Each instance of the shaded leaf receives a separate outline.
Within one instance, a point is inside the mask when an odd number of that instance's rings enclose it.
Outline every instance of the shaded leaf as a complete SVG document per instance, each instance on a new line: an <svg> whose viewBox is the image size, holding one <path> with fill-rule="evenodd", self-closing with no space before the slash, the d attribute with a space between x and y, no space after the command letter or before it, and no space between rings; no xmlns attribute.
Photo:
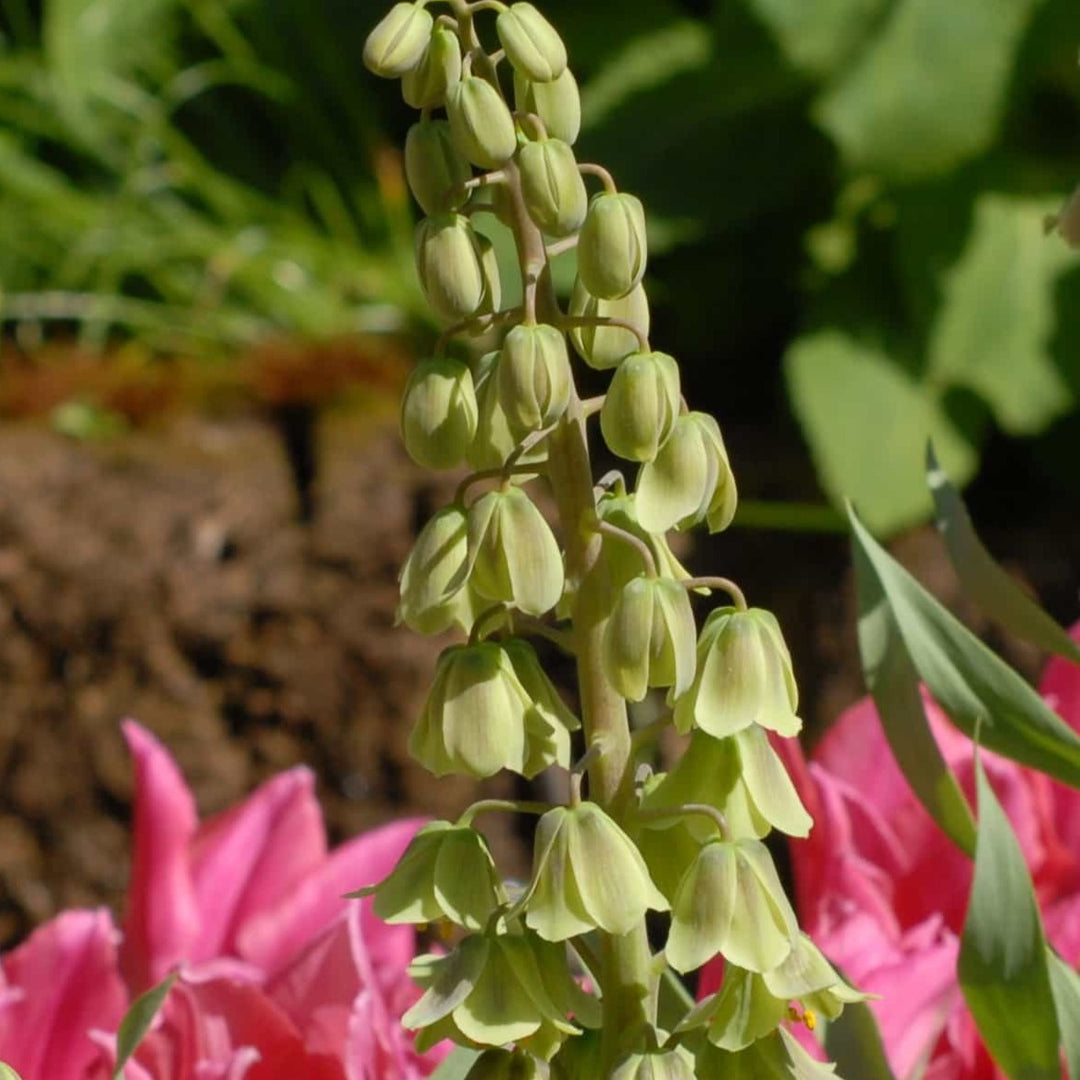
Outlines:
<svg viewBox="0 0 1080 1080"><path fill-rule="evenodd" d="M825 1032L825 1049L830 1059L843 1074L861 1080L896 1080L887 1060L882 1039L874 1014L865 1002L846 1004L840 1016L829 1022Z"/></svg>
<svg viewBox="0 0 1080 1080"><path fill-rule="evenodd" d="M480 1051L458 1046L445 1058L431 1075L430 1080L464 1080L475 1061L480 1055Z"/></svg>
<svg viewBox="0 0 1080 1080"><path fill-rule="evenodd" d="M1060 1080L1059 1035L1043 930L1031 880L1019 844L976 755L976 776L979 824L972 889L962 934L958 965L960 987L985 1043L998 1065L1014 1080Z"/></svg>
<svg viewBox="0 0 1080 1080"><path fill-rule="evenodd" d="M146 991L135 999L124 1016L118 1029L116 1051L117 1056L114 1080L123 1080L123 1068L134 1053L143 1038L149 1030L155 1017L165 1001L176 979L175 973L166 977L162 982Z"/></svg>
<svg viewBox="0 0 1080 1080"><path fill-rule="evenodd" d="M1052 711L1038 693L955 618L876 542L853 511L849 512L855 544L875 574L917 674L954 724L972 738L981 723L981 740L987 748L1042 771L1076 787L1080 787L1080 736Z"/></svg>
<svg viewBox="0 0 1080 1080"><path fill-rule="evenodd" d="M1061 1033L1065 1060L1071 1080L1080 1080L1080 976L1049 948L1047 954L1051 983L1059 1029Z"/></svg>
<svg viewBox="0 0 1080 1080"><path fill-rule="evenodd" d="M962 499L937 461L932 446L927 447L927 479L935 504L937 526L943 537L954 569L967 595L976 600L987 614L1004 628L1041 648L1080 663L1080 646L1018 586L1016 582L991 556L976 533Z"/></svg>

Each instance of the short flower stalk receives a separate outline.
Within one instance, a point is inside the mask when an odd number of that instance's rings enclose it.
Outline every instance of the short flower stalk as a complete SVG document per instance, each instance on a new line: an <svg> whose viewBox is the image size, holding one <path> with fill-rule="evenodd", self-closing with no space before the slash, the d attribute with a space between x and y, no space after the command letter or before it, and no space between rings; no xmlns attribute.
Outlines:
<svg viewBox="0 0 1080 1080"><path fill-rule="evenodd" d="M404 1018L422 1049L446 1038L480 1051L468 1077L612 1077L750 1075L757 1060L819 1071L787 1029L860 998L802 936L763 839L773 828L804 837L811 823L769 739L795 737L801 726L790 656L774 616L750 605L737 584L723 577L690 577L666 544L668 530L727 529L737 508L737 489L718 422L684 402L676 359L650 346L645 207L605 167L575 160L581 106L564 43L542 13L528 2L443 0L449 11L433 18L435 2L398 3L370 34L363 57L375 75L401 79L404 99L422 113L405 141L406 179L425 217L416 230L416 262L423 290L444 330L406 388L400 419L406 450L425 468L471 467L450 505L425 525L401 574L401 620L421 634L456 630L468 639L444 650L409 745L431 773L488 777L506 769L529 779L554 766L570 770L565 805L482 799L453 822L435 822L419 831L390 876L363 889L386 921L447 927L450 948L413 965L424 994ZM523 888L504 885L474 818L490 812L538 814L531 879ZM666 1031L657 1013L664 969L690 974L721 956L727 965L723 986ZM475 226L483 214L494 215L514 236L521 282L521 307L505 308L491 243ZM544 672L530 638L556 641L577 664L577 712L571 710ZM667 724L692 737L687 755L670 773L653 775L644 757ZM645 737L632 734L627 703L664 693L669 709ZM603 397L583 401L574 382L573 357L612 377ZM589 423L614 455L636 470L594 478ZM578 276L565 308L552 285L551 259L573 250ZM649 935L647 911L670 922L663 950ZM720 591L732 601L709 612L699 633L695 611ZM486 50L476 24L491 14L499 48ZM469 340L496 331L497 349L475 356ZM551 522L533 498L545 486L554 509Z"/></svg>

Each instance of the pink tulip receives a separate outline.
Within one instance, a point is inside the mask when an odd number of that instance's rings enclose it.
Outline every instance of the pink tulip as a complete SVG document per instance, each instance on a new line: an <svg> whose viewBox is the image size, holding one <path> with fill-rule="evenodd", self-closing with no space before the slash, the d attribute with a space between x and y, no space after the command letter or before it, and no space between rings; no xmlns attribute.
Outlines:
<svg viewBox="0 0 1080 1080"><path fill-rule="evenodd" d="M921 1075L927 1080L997 1080L1002 1076L982 1044L956 982L955 964L972 876L972 863L947 840L912 794L887 745L872 701L866 698L845 712L823 737L808 765L794 740L776 741L816 826L807 840L791 842L800 922L830 958L863 990L881 996L873 1005L892 1069L899 1080ZM1030 869L1050 942L1074 967L1080 959L1080 793L986 751L981 756L992 785L1013 825ZM946 760L973 802L974 766L972 743L952 726L933 702L925 699L931 727ZM1080 667L1055 659L1048 667L1040 691L1065 720L1080 730ZM1080 623L1072 633L1080 640Z"/></svg>
<svg viewBox="0 0 1080 1080"><path fill-rule="evenodd" d="M405 973L416 947L412 928L382 924L370 911L371 901L343 901L343 892L387 875L421 822L398 822L365 834L329 853L310 771L298 767L271 779L238 806L199 824L192 796L170 755L150 733L129 721L123 729L135 762L134 853L122 933L117 933L107 912L68 912L50 922L4 959L0 981L0 1056L29 1080L105 1080L113 1074L117 1025L133 997L174 971L179 975L151 1030L123 1074L129 1080L419 1080L430 1073L443 1053L417 1054L398 1021L420 994Z"/></svg>

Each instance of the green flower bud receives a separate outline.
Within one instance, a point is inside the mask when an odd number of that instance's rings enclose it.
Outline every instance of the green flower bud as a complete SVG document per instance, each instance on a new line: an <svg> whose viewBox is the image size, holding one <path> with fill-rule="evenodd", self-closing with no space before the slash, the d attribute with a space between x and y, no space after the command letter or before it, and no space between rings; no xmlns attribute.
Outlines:
<svg viewBox="0 0 1080 1080"><path fill-rule="evenodd" d="M799 933L796 920L767 849L757 840L745 838L732 842L716 839L706 843L682 880L672 905L672 921L665 952L668 962L676 971L685 972L698 968L720 953L731 963L758 973L778 967L790 953Z"/></svg>
<svg viewBox="0 0 1080 1080"><path fill-rule="evenodd" d="M533 82L515 71L514 78L515 106L518 112L535 114L540 117L549 136L559 139L572 146L576 141L581 127L581 105L578 85L568 66L559 77L549 82Z"/></svg>
<svg viewBox="0 0 1080 1080"><path fill-rule="evenodd" d="M523 435L549 426L565 412L573 385L573 378L564 336L556 327L545 324L531 325L521 324L512 328L505 337L498 366L500 404L513 432Z"/></svg>
<svg viewBox="0 0 1080 1080"><path fill-rule="evenodd" d="M754 607L745 612L726 606L713 611L703 626L698 644L697 671L691 689L675 702L674 721L679 730L686 734L693 725L720 739L757 724L788 737L796 735L803 725L796 713L798 697L790 656L775 617L769 612Z"/></svg>
<svg viewBox="0 0 1080 1080"><path fill-rule="evenodd" d="M416 1044L422 1052L445 1036L467 1045L499 1047L538 1036L545 1027L562 1037L581 1031L549 996L530 937L491 930L465 938L449 955L431 961L424 979L429 983L422 997L402 1018L403 1025L410 1030L424 1029Z"/></svg>
<svg viewBox="0 0 1080 1080"><path fill-rule="evenodd" d="M437 25L432 31L428 44L418 64L403 76L402 83L403 97L407 104L417 109L430 109L443 105L448 88L460 80L462 68L461 48L457 36L451 28Z"/></svg>
<svg viewBox="0 0 1080 1080"><path fill-rule="evenodd" d="M469 75L463 78L448 89L446 96L446 108L454 140L460 152L473 164L486 169L497 169L511 159L517 148L517 136L511 113L498 90L481 77Z"/></svg>
<svg viewBox="0 0 1080 1080"><path fill-rule="evenodd" d="M517 1051L497 1049L490 1049L483 1052L475 1061L466 1075L465 1080L550 1080L550 1069L547 1063L531 1055Z"/></svg>
<svg viewBox="0 0 1080 1080"><path fill-rule="evenodd" d="M424 360L412 371L402 401L400 423L404 444L410 456L417 464L434 469L445 469L455 466L463 460L476 432L478 412L471 373L466 363L448 358Z"/></svg>
<svg viewBox="0 0 1080 1080"><path fill-rule="evenodd" d="M366 67L378 76L386 78L402 77L420 62L430 37L433 25L433 19L430 13L417 4L402 2L396 4L368 35L363 52L363 60Z"/></svg>
<svg viewBox="0 0 1080 1080"><path fill-rule="evenodd" d="M567 68L567 55L565 46L555 29L531 3L519 2L500 12L496 21L496 29L499 40L516 72L535 82L546 83L557 79Z"/></svg>
<svg viewBox="0 0 1080 1080"><path fill-rule="evenodd" d="M590 367L601 370L617 367L623 359L639 350L641 344L636 334L625 328L608 326L584 326L572 328L570 334L575 350ZM589 318L604 317L624 320L639 327L647 337L650 329L650 312L644 287L639 284L623 297L612 300L599 299L591 295L578 277L575 282L569 306L570 316Z"/></svg>
<svg viewBox="0 0 1080 1080"><path fill-rule="evenodd" d="M551 236L564 237L576 232L584 223L588 200L584 182L572 150L567 142L554 138L547 138L525 144L519 152L518 159L524 202L530 217L541 231Z"/></svg>
<svg viewBox="0 0 1080 1080"><path fill-rule="evenodd" d="M655 459L660 446L669 437L679 413L681 391L679 369L675 359L663 352L633 353L620 363L607 392L600 416L601 428L606 443L613 453L628 460L646 462Z"/></svg>
<svg viewBox="0 0 1080 1080"><path fill-rule="evenodd" d="M501 355L498 351L483 355L477 363L474 376L478 406L478 424L476 436L467 454L467 462L475 470L500 468L520 441L513 432L499 400L499 381L497 373ZM547 459L546 443L542 442L520 458L522 464L541 463Z"/></svg>
<svg viewBox="0 0 1080 1080"><path fill-rule="evenodd" d="M466 217L455 214L438 214L421 221L417 227L415 245L417 266L421 284L429 304L442 319L452 322L468 319L498 304L498 297L493 294L498 278L491 279L489 243L475 233Z"/></svg>
<svg viewBox="0 0 1080 1080"><path fill-rule="evenodd" d="M807 837L812 823L779 757L772 748L763 729L754 724L729 738L719 739L696 729L683 756L670 772L657 778L648 789L642 804L645 809L672 808L689 804L713 805L724 815L734 835L763 838L774 826L790 836ZM701 841L708 839L715 830L706 818L695 816L686 819L686 827ZM669 828L667 824L657 823L653 828Z"/></svg>
<svg viewBox="0 0 1080 1080"><path fill-rule="evenodd" d="M444 919L471 930L481 930L506 898L489 849L482 835L470 827L437 820L425 826L416 833L391 873L380 883L359 890L351 896L374 895L373 911L386 923L434 923Z"/></svg>
<svg viewBox="0 0 1080 1080"><path fill-rule="evenodd" d="M472 565L471 582L478 594L494 602L504 601L529 614L540 615L554 607L561 595L564 583L563 563L557 542L542 514L520 488L510 486L505 489L487 492L471 506L468 515L468 545Z"/></svg>
<svg viewBox="0 0 1080 1080"><path fill-rule="evenodd" d="M424 634L439 634L455 626L467 632L472 626L477 610L472 591L467 585L467 516L461 505L454 504L439 511L429 520L421 531L401 571L399 618L414 631Z"/></svg>
<svg viewBox="0 0 1080 1080"><path fill-rule="evenodd" d="M604 671L620 695L632 701L644 699L648 687L672 687L675 694L681 694L692 683L696 658L696 626L686 590L678 582L659 577L638 576L623 587L605 629L603 644Z"/></svg>
<svg viewBox="0 0 1080 1080"><path fill-rule="evenodd" d="M407 181L416 200L427 215L436 215L459 209L469 198L465 184L472 176L471 168L452 140L449 123L444 120L425 120L412 125L406 137L404 161Z"/></svg>
<svg viewBox="0 0 1080 1080"><path fill-rule="evenodd" d="M534 849L534 867L530 886L519 904L526 907L526 923L547 941L561 941L597 928L616 935L627 934L649 909L668 910L668 903L651 880L645 862L629 837L595 804L586 802L574 807L558 807L545 814L538 824Z"/></svg>
<svg viewBox="0 0 1080 1080"><path fill-rule="evenodd" d="M679 1048L671 1051L655 1051L644 1054L633 1054L623 1059L611 1074L609 1080L695 1080L694 1060L687 1050Z"/></svg>
<svg viewBox="0 0 1080 1080"><path fill-rule="evenodd" d="M671 528L687 529L707 518L711 531L718 531L730 524L736 505L736 488L716 421L704 413L692 412L677 418L668 438L660 448L655 458L642 466L637 479L638 510L642 525L651 531L664 532Z"/></svg>
<svg viewBox="0 0 1080 1080"><path fill-rule="evenodd" d="M647 263L647 244L644 211L639 199L631 194L603 192L593 196L580 234L578 246L578 272L584 287L595 297L611 300L625 296L642 280Z"/></svg>

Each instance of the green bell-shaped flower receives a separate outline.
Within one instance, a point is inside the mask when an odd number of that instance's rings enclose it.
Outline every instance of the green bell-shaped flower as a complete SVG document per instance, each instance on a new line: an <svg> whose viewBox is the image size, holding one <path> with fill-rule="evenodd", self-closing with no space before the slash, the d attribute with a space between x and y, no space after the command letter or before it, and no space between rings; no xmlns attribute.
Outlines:
<svg viewBox="0 0 1080 1080"><path fill-rule="evenodd" d="M455 626L468 633L478 612L474 594L467 584L467 519L464 507L453 503L436 513L423 527L402 569L399 580L400 590L399 619L416 632L424 634L439 634Z"/></svg>
<svg viewBox="0 0 1080 1080"><path fill-rule="evenodd" d="M567 1019L567 1010L553 1000L530 935L501 932L497 921L492 928L464 939L449 955L428 960L414 971L414 978L427 988L421 998L401 1019L407 1030L422 1029L416 1044L421 1053L445 1037L461 1044L482 1047L502 1047L513 1042L522 1045L541 1036L554 1053L562 1039L582 1030ZM564 979L572 982L567 968Z"/></svg>
<svg viewBox="0 0 1080 1080"><path fill-rule="evenodd" d="M682 1047L667 1051L660 1050L638 1054L632 1054L622 1060L611 1074L609 1080L695 1080L693 1056Z"/></svg>
<svg viewBox="0 0 1080 1080"><path fill-rule="evenodd" d="M564 583L563 563L557 542L542 514L520 488L508 485L504 488L485 493L468 510L468 539L472 586L478 594L494 602L506 602L529 614L540 615L554 607L562 594Z"/></svg>
<svg viewBox="0 0 1080 1080"><path fill-rule="evenodd" d="M678 417L668 438L659 449L654 459L645 463L639 472L636 488L641 525L653 532L664 532L672 528L689 528L708 518L710 531L718 531L729 524L736 508L736 490L726 453L715 420L703 413L692 412Z"/></svg>
<svg viewBox="0 0 1080 1080"><path fill-rule="evenodd" d="M588 198L583 179L572 150L568 143L556 138L546 138L523 145L518 154L523 199L529 216L543 233L556 237L565 237L577 231L583 224L587 210Z"/></svg>
<svg viewBox="0 0 1080 1080"><path fill-rule="evenodd" d="M512 158L517 148L517 138L513 118L499 91L482 77L467 75L451 86L446 93L446 109L455 143L462 154L473 164L485 169L497 169Z"/></svg>
<svg viewBox="0 0 1080 1080"><path fill-rule="evenodd" d="M470 195L465 185L472 175L471 166L458 150L451 136L449 122L429 119L413 124L406 137L404 158L406 178L414 197L426 214L435 215L451 212L462 207Z"/></svg>
<svg viewBox="0 0 1080 1080"><path fill-rule="evenodd" d="M411 374L402 399L400 426L406 450L416 463L431 469L451 468L463 461L476 433L478 410L471 373L466 363L450 358L438 358L421 361Z"/></svg>
<svg viewBox="0 0 1080 1080"><path fill-rule="evenodd" d="M606 813L593 803L586 802L574 807L559 807L547 812L539 822L535 838L533 875L528 889L518 904L525 907L527 924L547 941L562 941L598 928L615 935L627 934L649 909L668 910L668 903L651 880L646 864L632 841Z"/></svg>
<svg viewBox="0 0 1080 1080"><path fill-rule="evenodd" d="M469 826L455 825L445 821L435 821L421 828L415 835L390 874L380 883L359 890L351 896L374 895L373 909L377 917L388 923L426 924L447 920L472 931L484 928L499 906L506 903L506 897L487 843L481 834Z"/></svg>
<svg viewBox="0 0 1080 1080"><path fill-rule="evenodd" d="M706 1026L708 1039L715 1047L732 1052L743 1050L757 1041L774 1033L788 1016L788 1002L778 998L771 993L761 975L746 970L734 964L727 964L721 990L703 1001L685 1017L679 1027L680 1032L700 1026Z"/></svg>
<svg viewBox="0 0 1080 1080"><path fill-rule="evenodd" d="M757 840L745 838L734 841L715 839L703 845L694 864L687 870L672 904L672 922L664 954L674 970L685 972L698 968L720 953L730 963L761 973L775 968L788 957L798 936L797 922L767 849Z"/></svg>
<svg viewBox="0 0 1080 1080"><path fill-rule="evenodd" d="M635 462L646 462L655 459L660 446L670 435L679 414L681 390L678 364L670 355L660 352L632 353L620 363L608 389L600 415L601 431L610 450L618 456Z"/></svg>
<svg viewBox="0 0 1080 1080"><path fill-rule="evenodd" d="M416 231L415 249L418 273L425 296L437 315L449 322L464 321L499 305L499 280L490 243L475 232L465 216L447 213L434 215L420 222Z"/></svg>
<svg viewBox="0 0 1080 1080"><path fill-rule="evenodd" d="M640 343L636 334L622 327L597 325L573 327L569 335L576 351L587 364L598 371L617 367L624 358L640 350ZM581 318L609 318L623 320L639 327L647 338L650 329L651 317L644 285L638 284L624 296L613 300L601 299L591 295L578 277L575 281L569 306L569 315Z"/></svg>
<svg viewBox="0 0 1080 1080"><path fill-rule="evenodd" d="M437 25L432 31L427 47L424 51L418 64L403 76L402 89L404 100L415 109L431 109L442 106L449 88L460 80L462 69L461 47L457 36L451 28Z"/></svg>
<svg viewBox="0 0 1080 1080"><path fill-rule="evenodd" d="M621 590L604 632L603 655L605 673L620 695L631 701L641 701L649 687L672 687L674 695L682 694L692 683L696 658L696 625L686 589L676 581L660 577L639 576L626 584Z"/></svg>
<svg viewBox="0 0 1080 1080"><path fill-rule="evenodd" d="M363 63L375 75L386 78L402 77L420 63L430 38L433 25L432 15L419 4L402 2L394 5L367 37L363 51Z"/></svg>
<svg viewBox="0 0 1080 1080"><path fill-rule="evenodd" d="M501 358L499 350L483 355L476 364L474 378L478 407L478 419L477 434L467 454L468 465L477 470L501 468L520 441L513 431L500 403L498 369ZM546 442L542 441L519 458L522 464L543 463L547 458ZM518 480L526 479L528 474L516 476Z"/></svg>
<svg viewBox="0 0 1080 1080"><path fill-rule="evenodd" d="M746 611L725 607L714 610L706 620L699 638L696 675L690 690L675 702L674 721L680 731L687 734L694 725L718 739L733 735L755 724L788 737L797 735L803 724L796 714L798 694L789 653L775 617L763 609L752 608Z"/></svg>
<svg viewBox="0 0 1080 1080"><path fill-rule="evenodd" d="M806 837L813 823L779 757L772 748L763 729L753 725L728 738L718 739L701 730L693 730L689 746L671 771L656 778L649 786L642 803L645 809L673 808L689 804L712 805L724 815L734 836L764 837L774 827L791 836ZM687 819L687 825L700 841L712 836L713 828L706 818ZM667 823L649 827L668 828Z"/></svg>
<svg viewBox="0 0 1080 1080"><path fill-rule="evenodd" d="M818 1013L833 1021L841 1014L845 1005L866 1001L870 996L855 989L844 980L805 933L800 933L791 954L778 968L764 974L762 978L771 993L786 1002L799 1001L804 1008L804 1021L813 1026Z"/></svg>
<svg viewBox="0 0 1080 1080"><path fill-rule="evenodd" d="M548 1064L530 1054L514 1050L490 1049L480 1054L467 1073L464 1080L549 1080L551 1073Z"/></svg>
<svg viewBox="0 0 1080 1080"><path fill-rule="evenodd" d="M731 1052L720 1049L707 1039L703 1039L695 1049L696 1075L700 1077L721 1077L725 1080L841 1080L835 1073L835 1065L819 1063L809 1055L788 1031L781 1027L768 1036L758 1040L742 1051Z"/></svg>
<svg viewBox="0 0 1080 1080"><path fill-rule="evenodd" d="M496 31L500 42L515 71L535 82L548 83L562 75L567 65L567 53L564 43L550 22L529 2L517 2L500 12L496 21Z"/></svg>
<svg viewBox="0 0 1080 1080"><path fill-rule="evenodd" d="M521 435L550 426L566 411L573 385L573 378L564 336L556 327L545 324L521 324L512 328L504 339L498 366L499 402L513 432Z"/></svg>
<svg viewBox="0 0 1080 1080"><path fill-rule="evenodd" d="M578 84L568 66L559 77L549 82L533 82L515 71L514 78L514 94L516 111L523 113L529 113L539 116L549 136L559 139L572 146L576 142L581 126L581 105Z"/></svg>
<svg viewBox="0 0 1080 1080"><path fill-rule="evenodd" d="M639 198L626 193L601 192L592 198L578 241L578 273L585 288L595 297L610 300L625 296L642 280L647 263L647 246L644 211Z"/></svg>

